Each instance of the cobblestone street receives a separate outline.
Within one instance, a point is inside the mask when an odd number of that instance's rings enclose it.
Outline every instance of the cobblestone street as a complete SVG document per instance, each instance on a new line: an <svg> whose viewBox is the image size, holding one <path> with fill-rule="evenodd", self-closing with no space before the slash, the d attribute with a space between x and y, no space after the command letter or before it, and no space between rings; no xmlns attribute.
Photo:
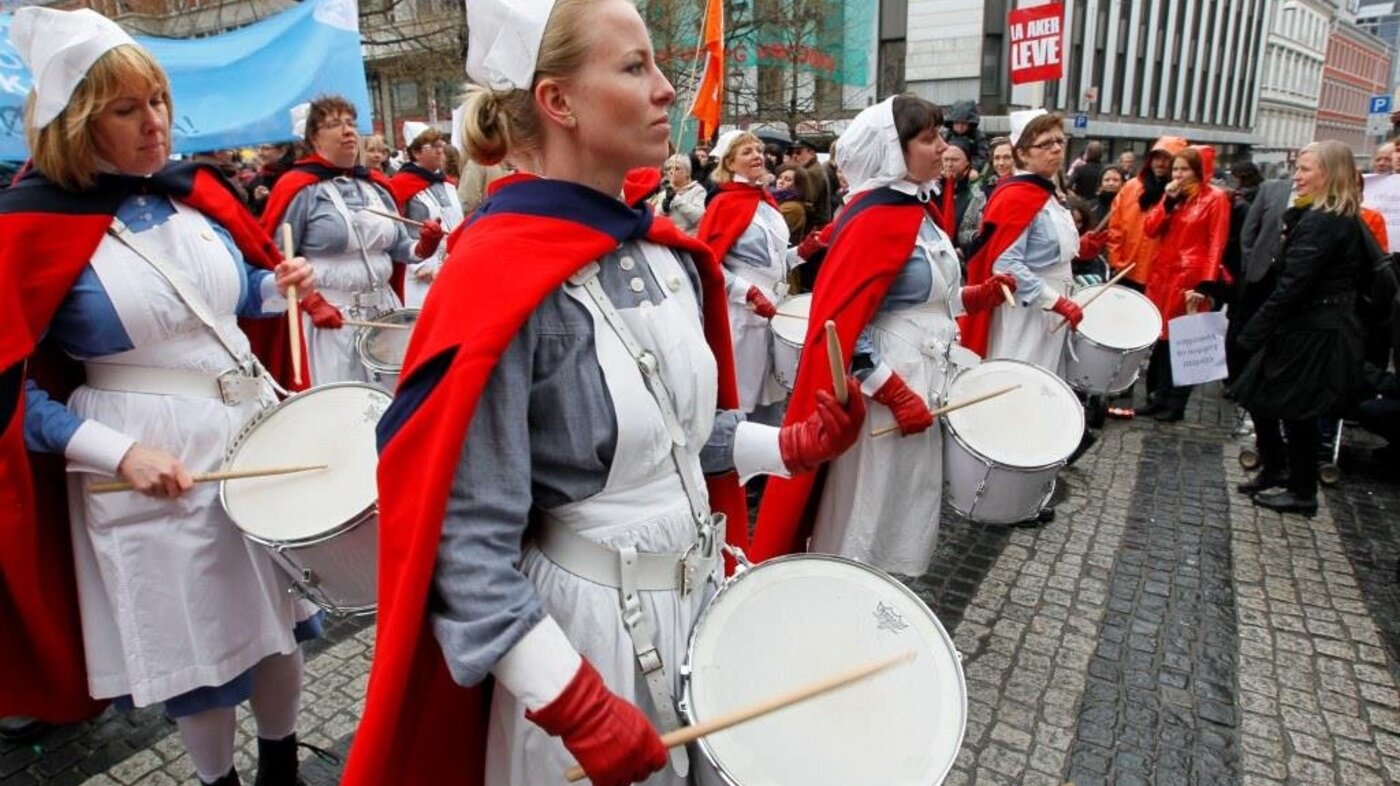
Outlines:
<svg viewBox="0 0 1400 786"><path fill-rule="evenodd" d="M938 550L928 573L909 581L951 631L963 657L970 698L968 732L949 784L1344 784L1351 786L1400 783L1400 484L1396 470L1370 462L1368 437L1353 431L1344 442L1341 484L1325 491L1317 517L1283 516L1254 507L1233 487L1246 477L1238 462L1233 410L1214 384L1197 392L1185 422L1108 421L1096 446L1062 476L1055 522L1036 529L971 525L945 511ZM171 723L150 710L121 715L109 711L94 721L53 731L25 745L0 744L0 786L197 783ZM301 739L344 755L362 708L374 630L365 620L329 624L328 636L309 647ZM303 752L305 779L314 786L336 783L339 766ZM243 714L238 769L252 783L255 744L250 718Z"/></svg>

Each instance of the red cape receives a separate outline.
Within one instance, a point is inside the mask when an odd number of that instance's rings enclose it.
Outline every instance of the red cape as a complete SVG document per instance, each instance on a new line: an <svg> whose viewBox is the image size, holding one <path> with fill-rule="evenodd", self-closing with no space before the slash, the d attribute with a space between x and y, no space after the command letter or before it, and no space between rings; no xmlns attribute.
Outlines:
<svg viewBox="0 0 1400 786"><path fill-rule="evenodd" d="M392 182L380 170L361 167L346 169L339 168L320 156L313 154L295 162L290 170L280 177L270 193L261 218L261 223L267 234L281 242L280 224L289 206L299 192L306 187L334 177L345 176L368 180L373 184L383 187L392 196L394 192ZM400 261L396 261L388 284L399 296L403 298L404 266Z"/></svg>
<svg viewBox="0 0 1400 786"><path fill-rule="evenodd" d="M696 234L697 238L708 246L717 261L722 262L742 233L751 225L760 202L767 202L776 209L778 204L765 188L744 183L729 182L721 184L716 195L707 206Z"/></svg>
<svg viewBox="0 0 1400 786"><path fill-rule="evenodd" d="M623 201L627 204L634 207L641 207L642 203L658 192L662 186L662 179L660 170L655 167L639 167L631 170L626 174L623 185Z"/></svg>
<svg viewBox="0 0 1400 786"><path fill-rule="evenodd" d="M795 383L784 421L786 425L807 418L814 410L817 390L832 390L832 381L823 328L827 320L834 320L844 356L849 361L859 334L875 315L888 290L911 256L922 221L927 215L939 226L939 211L916 198L887 188L864 193L849 205L836 223L834 238L814 286L809 325ZM786 479L770 477L765 488L750 556L755 562L805 550L824 476L824 469Z"/></svg>
<svg viewBox="0 0 1400 786"><path fill-rule="evenodd" d="M406 211L407 203L420 192L430 187L435 181L431 177L431 173L413 164L403 166L392 178L387 181L387 185L395 201L398 210L402 213Z"/></svg>
<svg viewBox="0 0 1400 786"><path fill-rule="evenodd" d="M703 245L684 235L669 222L580 185L525 176L500 189L475 211L472 223L456 244L413 333L395 400L380 422L379 503L380 520L378 630L366 704L342 781L347 786L457 782L477 786L482 784L490 684L464 688L452 681L428 622L427 602L448 494L476 403L503 350L541 301L580 268L618 247L625 239L641 237L691 254L702 280L705 334L719 369L718 407L735 408L737 397L721 269ZM746 539L744 497L733 473L708 479L712 507L730 516L729 541L742 547ZM500 275L502 259L514 260L510 276Z"/></svg>
<svg viewBox="0 0 1400 786"><path fill-rule="evenodd" d="M1054 187L1049 181L1034 175L1018 175L1002 181L994 188L984 211L978 235L967 250L968 261L965 284L970 286L983 283L991 277L993 265L1003 252L1019 238L1037 214L1054 194ZM962 344L984 358L988 347L990 322L993 309L958 317Z"/></svg>
<svg viewBox="0 0 1400 786"><path fill-rule="evenodd" d="M202 164L172 164L150 178L103 176L95 190L79 194L64 191L34 171L0 195L0 277L8 283L0 297L7 314L15 315L0 334L0 370L27 366L26 373L6 376L6 384L20 385L15 408L0 427L0 553L0 630L5 630L5 645L0 648L0 716L30 715L54 722L76 721L93 715L104 705L89 698L67 515L66 487L61 456L29 456L23 440L24 374L40 378L49 393L61 401L81 378L81 368L53 349L36 351L39 339L96 249L122 200L136 193L161 193L195 208L228 230L248 262L270 269L282 258L218 170Z"/></svg>

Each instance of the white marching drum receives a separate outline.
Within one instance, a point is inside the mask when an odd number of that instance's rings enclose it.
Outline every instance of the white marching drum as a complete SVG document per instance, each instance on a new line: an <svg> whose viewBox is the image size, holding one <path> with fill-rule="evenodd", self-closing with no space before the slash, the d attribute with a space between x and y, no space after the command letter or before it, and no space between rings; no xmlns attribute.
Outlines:
<svg viewBox="0 0 1400 786"><path fill-rule="evenodd" d="M1087 308L1076 332L1071 333L1066 380L1073 388L1092 394L1118 393L1128 388L1135 382L1141 365L1149 356L1162 331L1162 317L1156 306L1145 296L1127 287L1111 286ZM1076 293L1073 299L1082 305L1105 287L1099 284Z"/></svg>
<svg viewBox="0 0 1400 786"><path fill-rule="evenodd" d="M386 327L364 327L359 329L355 338L355 346L360 362L368 371L372 380L391 393L396 389L412 330ZM415 324L420 314L420 309L399 309L376 316L374 322L411 326Z"/></svg>
<svg viewBox="0 0 1400 786"><path fill-rule="evenodd" d="M961 660L947 631L918 597L884 572L853 561L825 555L798 555L774 559L739 572L719 590L695 625L689 646L681 708L689 724L699 723L804 684L910 650L915 660L869 679L701 739L700 749L730 786L788 785L799 786L930 786L943 782L960 749L967 717L967 697Z"/></svg>
<svg viewBox="0 0 1400 786"><path fill-rule="evenodd" d="M961 514L974 522L1002 524L1024 521L1036 515L1050 498L1058 472L1079 445L1085 426L1084 409L1067 383L1038 366L1015 360L990 360L957 375L947 389L946 400L950 404L1013 385L1021 385L1017 390L949 413L940 418L946 433L943 441L945 498Z"/></svg>
<svg viewBox="0 0 1400 786"><path fill-rule="evenodd" d="M777 307L780 313L774 316L769 325L772 336L773 377L786 389L792 391L795 385L798 365L808 328L808 320L813 296L805 293L783 301Z"/></svg>
<svg viewBox="0 0 1400 786"><path fill-rule="evenodd" d="M245 425L228 450L224 464L225 469L287 465L325 464L327 469L289 475L222 482L219 496L226 512L246 538L265 547L304 597L330 612L341 615L371 613L376 605L378 524L376 474L377 460L376 425L392 399L379 387L361 383L341 383L314 388L291 397L266 410Z"/></svg>

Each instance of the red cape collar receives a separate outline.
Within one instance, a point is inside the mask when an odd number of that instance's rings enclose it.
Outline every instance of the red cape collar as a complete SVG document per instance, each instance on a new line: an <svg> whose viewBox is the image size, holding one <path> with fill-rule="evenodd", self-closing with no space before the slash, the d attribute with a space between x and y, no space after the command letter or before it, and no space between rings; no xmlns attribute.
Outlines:
<svg viewBox="0 0 1400 786"><path fill-rule="evenodd" d="M720 185L719 190L707 206L696 234L698 238L709 246L716 259L722 262L740 236L752 223L760 202L765 202L777 209L777 203L766 189L752 184L729 182Z"/></svg>

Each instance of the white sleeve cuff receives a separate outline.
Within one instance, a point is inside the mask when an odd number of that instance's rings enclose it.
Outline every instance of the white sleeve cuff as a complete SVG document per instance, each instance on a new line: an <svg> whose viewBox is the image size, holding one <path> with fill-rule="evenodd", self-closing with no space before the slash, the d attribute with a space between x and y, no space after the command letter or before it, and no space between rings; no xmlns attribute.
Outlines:
<svg viewBox="0 0 1400 786"><path fill-rule="evenodd" d="M116 476L118 467L126 454L135 443L134 439L105 425L93 420L85 420L73 434L64 450L64 455L69 461L88 469Z"/></svg>
<svg viewBox="0 0 1400 786"><path fill-rule="evenodd" d="M893 369L885 363L880 363L875 368L865 379L861 385L862 392L867 396L873 398L875 394L894 374Z"/></svg>
<svg viewBox="0 0 1400 786"><path fill-rule="evenodd" d="M790 472L783 461L779 444L779 428L745 421L738 424L735 431L733 455L735 467L742 483L759 474L774 475L785 478L792 477Z"/></svg>
<svg viewBox="0 0 1400 786"><path fill-rule="evenodd" d="M788 270L793 270L807 262L798 253L797 246L791 246L786 251L785 262Z"/></svg>
<svg viewBox="0 0 1400 786"><path fill-rule="evenodd" d="M962 294L965 287L959 286L954 288L953 294L949 302L951 316L955 318L965 315L967 313Z"/></svg>
<svg viewBox="0 0 1400 786"><path fill-rule="evenodd" d="M264 277L259 288L261 303L260 309L262 313L278 313L286 311L288 307L285 296L278 291L276 284L276 277L274 273Z"/></svg>
<svg viewBox="0 0 1400 786"><path fill-rule="evenodd" d="M1046 309L1052 308L1061 296L1061 294L1048 285L1043 287L1038 299L1037 304Z"/></svg>
<svg viewBox="0 0 1400 786"><path fill-rule="evenodd" d="M729 294L731 302L739 304L747 304L747 293L753 285L740 275L734 274L731 280Z"/></svg>
<svg viewBox="0 0 1400 786"><path fill-rule="evenodd" d="M575 676L581 664L581 657L556 622L547 615L510 649L493 667L492 673L506 689L531 711L539 710L557 699Z"/></svg>

